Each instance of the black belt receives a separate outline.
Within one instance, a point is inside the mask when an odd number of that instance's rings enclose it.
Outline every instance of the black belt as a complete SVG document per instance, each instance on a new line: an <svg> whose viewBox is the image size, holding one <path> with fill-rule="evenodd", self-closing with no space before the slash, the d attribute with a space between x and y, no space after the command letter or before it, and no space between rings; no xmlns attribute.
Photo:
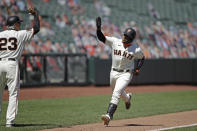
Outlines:
<svg viewBox="0 0 197 131"><path fill-rule="evenodd" d="M122 72L130 72L129 68L128 70L127 68L126 70L113 68L112 67L113 71Z"/></svg>
<svg viewBox="0 0 197 131"><path fill-rule="evenodd" d="M9 58L6 60L11 61L16 61L16 59L14 58ZM1 61L5 58L0 58L0 62Z"/></svg>

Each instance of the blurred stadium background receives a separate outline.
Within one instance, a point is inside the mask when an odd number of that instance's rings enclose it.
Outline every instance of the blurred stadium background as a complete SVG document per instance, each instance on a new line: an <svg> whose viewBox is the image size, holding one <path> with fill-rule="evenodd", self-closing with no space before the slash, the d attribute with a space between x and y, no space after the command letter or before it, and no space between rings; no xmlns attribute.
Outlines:
<svg viewBox="0 0 197 131"><path fill-rule="evenodd" d="M131 84L188 84L197 84L197 60L197 0L109 0L32 0L35 6L40 11L41 28L40 32L25 48L24 54L21 60L21 83L23 86L36 85L88 85L109 85L109 74L111 61L110 48L100 43L96 37L95 17L101 16L103 20L103 30L106 35L121 37L121 32L127 27L134 27L137 32L136 42L141 46L146 56L146 60L141 72L141 75L134 78ZM5 29L5 22L8 15L6 7L7 5L11 11L12 15L19 15L24 21L22 29L26 29L30 28L32 17L26 13L27 5L25 0L0 0L0 21L1 31Z"/></svg>

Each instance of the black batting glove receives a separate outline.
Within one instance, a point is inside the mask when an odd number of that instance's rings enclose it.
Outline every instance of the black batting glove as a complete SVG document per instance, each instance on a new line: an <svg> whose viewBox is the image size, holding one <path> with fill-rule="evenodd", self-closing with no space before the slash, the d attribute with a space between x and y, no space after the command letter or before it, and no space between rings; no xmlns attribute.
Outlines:
<svg viewBox="0 0 197 131"><path fill-rule="evenodd" d="M101 17L97 17L96 20L96 22L97 30L101 30L101 23L102 25L101 21Z"/></svg>

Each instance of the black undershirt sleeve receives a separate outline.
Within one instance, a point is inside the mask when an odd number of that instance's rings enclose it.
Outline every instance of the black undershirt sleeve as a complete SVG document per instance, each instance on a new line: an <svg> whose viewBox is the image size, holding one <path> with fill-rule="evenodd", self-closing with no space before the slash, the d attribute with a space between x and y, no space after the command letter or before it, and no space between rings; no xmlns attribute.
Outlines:
<svg viewBox="0 0 197 131"><path fill-rule="evenodd" d="M38 33L40 30L40 25L39 16L37 12L34 16L34 23L33 27L34 31L34 35Z"/></svg>
<svg viewBox="0 0 197 131"><path fill-rule="evenodd" d="M106 39L104 35L101 31L102 30L97 30L97 35L98 39L104 43L105 43Z"/></svg>
<svg viewBox="0 0 197 131"><path fill-rule="evenodd" d="M137 68L139 70L142 66L144 62L145 58L144 55L142 59L138 59L137 62L136 70Z"/></svg>

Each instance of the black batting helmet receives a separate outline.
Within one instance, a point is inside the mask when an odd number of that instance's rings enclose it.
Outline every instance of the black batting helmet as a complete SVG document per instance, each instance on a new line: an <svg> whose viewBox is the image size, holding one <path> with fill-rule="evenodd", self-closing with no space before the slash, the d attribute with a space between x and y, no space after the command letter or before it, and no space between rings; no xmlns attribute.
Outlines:
<svg viewBox="0 0 197 131"><path fill-rule="evenodd" d="M21 19L17 16L10 16L7 18L6 25L7 26L13 26L14 24L23 22L23 20L19 20Z"/></svg>
<svg viewBox="0 0 197 131"><path fill-rule="evenodd" d="M136 35L136 31L132 28L128 28L124 31L124 35L127 36L129 42L131 42L135 39Z"/></svg>

